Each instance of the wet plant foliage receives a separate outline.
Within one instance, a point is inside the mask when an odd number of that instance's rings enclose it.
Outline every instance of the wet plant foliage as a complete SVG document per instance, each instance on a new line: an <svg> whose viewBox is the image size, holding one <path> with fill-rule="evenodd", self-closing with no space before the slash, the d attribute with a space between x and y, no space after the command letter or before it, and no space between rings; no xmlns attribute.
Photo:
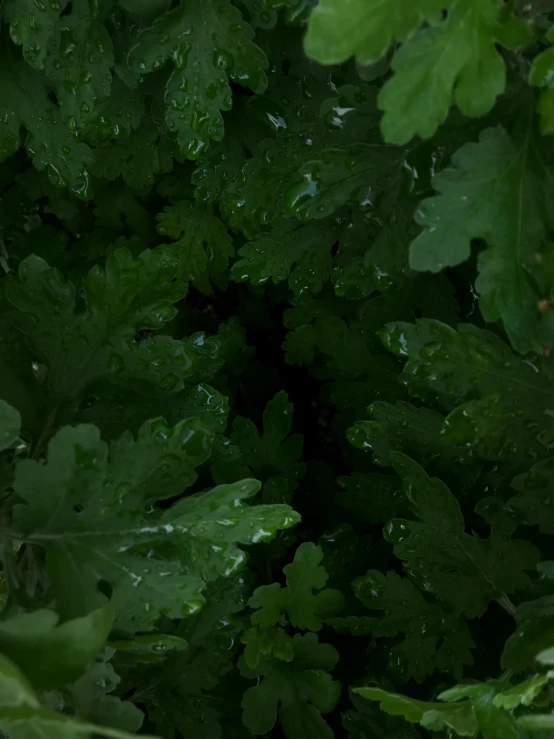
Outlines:
<svg viewBox="0 0 554 739"><path fill-rule="evenodd" d="M540 0L0 0L0 736L9 739L154 739L431 739L552 739L554 734L554 147L554 1Z"/></svg>

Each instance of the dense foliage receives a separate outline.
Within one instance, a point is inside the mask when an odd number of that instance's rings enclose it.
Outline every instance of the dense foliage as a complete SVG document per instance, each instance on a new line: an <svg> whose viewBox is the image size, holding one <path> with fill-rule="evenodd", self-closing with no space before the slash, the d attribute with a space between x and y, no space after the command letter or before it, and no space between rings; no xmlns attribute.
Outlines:
<svg viewBox="0 0 554 739"><path fill-rule="evenodd" d="M548 0L0 0L0 601L0 735L15 739L156 736L166 739L245 739L255 736L295 739L416 739L428 736L518 739L554 737L554 393L554 2Z"/></svg>

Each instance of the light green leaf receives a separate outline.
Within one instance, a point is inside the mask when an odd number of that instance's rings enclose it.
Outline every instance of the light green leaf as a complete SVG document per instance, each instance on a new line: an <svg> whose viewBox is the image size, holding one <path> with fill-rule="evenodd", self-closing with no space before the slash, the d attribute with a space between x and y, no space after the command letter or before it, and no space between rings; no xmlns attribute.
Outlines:
<svg viewBox="0 0 554 739"><path fill-rule="evenodd" d="M429 139L445 119L453 102L466 116L480 117L487 113L504 90L506 82L505 64L497 45L513 48L524 45L532 39L526 22L511 15L510 6L502 7L494 0L451 0L445 19L439 23L431 24L406 41L393 58L392 65L394 76L386 82L379 96L379 106L384 112L382 131L386 142L400 145L406 143L416 135Z"/></svg>
<svg viewBox="0 0 554 739"><path fill-rule="evenodd" d="M453 156L453 167L445 170L436 177L433 183L439 194L422 202L416 216L419 223L426 228L410 247L410 264L413 269L437 271L444 267L455 265L469 258L472 240L478 238L486 240L488 249L480 253L476 289L480 296L480 308L486 320L492 323L502 318L506 330L516 350L524 353L528 351L542 352L543 347L554 344L554 316L549 304L551 286L541 275L542 252L550 247L549 234L554 222L550 207L554 192L554 180L543 157L549 152L541 151L530 126L520 137L512 140L505 130L499 127L482 132L479 143L468 143Z"/></svg>
<svg viewBox="0 0 554 739"><path fill-rule="evenodd" d="M508 710L512 710L520 705L529 706L542 691L549 679L547 675L536 675L495 696L493 700L493 704L498 707Z"/></svg>
<svg viewBox="0 0 554 739"><path fill-rule="evenodd" d="M82 617L58 624L59 618L55 612L44 609L22 614L0 622L0 651L21 668L36 688L55 688L71 682L84 672L89 663L101 652L112 627L113 613L110 607L106 606Z"/></svg>
<svg viewBox="0 0 554 739"><path fill-rule="evenodd" d="M478 722L473 709L469 700L459 704L444 704L419 701L400 694L390 693L377 688L354 688L352 692L367 699L378 701L383 711L394 716L402 716L411 723L418 723L431 730L436 731L447 728L453 729L458 735L463 736L476 737L478 730Z"/></svg>
<svg viewBox="0 0 554 739"><path fill-rule="evenodd" d="M21 670L7 658L0 654L0 706L28 706L35 707L39 705L33 691L34 690Z"/></svg>
<svg viewBox="0 0 554 739"><path fill-rule="evenodd" d="M548 88L542 93L538 102L537 107L540 117L540 122L541 132L546 135L550 135L554 133L554 48L550 47L536 56L533 61L529 76L529 82L531 85ZM547 39L551 42L554 42L554 27L551 27L547 35Z"/></svg>
<svg viewBox="0 0 554 739"><path fill-rule="evenodd" d="M442 9L445 3L440 0L418 0L400 7L392 0L320 0L310 17L305 44L306 53L321 63L326 64L342 63L355 54L358 63L365 65L371 64L383 56L394 40L401 41L410 36L421 24L427 16L431 16Z"/></svg>

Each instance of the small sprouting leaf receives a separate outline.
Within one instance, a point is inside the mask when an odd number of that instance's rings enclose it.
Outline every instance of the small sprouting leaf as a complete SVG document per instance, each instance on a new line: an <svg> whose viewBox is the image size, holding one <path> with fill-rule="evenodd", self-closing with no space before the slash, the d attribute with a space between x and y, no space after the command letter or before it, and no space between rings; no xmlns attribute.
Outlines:
<svg viewBox="0 0 554 739"><path fill-rule="evenodd" d="M288 662L292 661L294 654L292 640L283 629L275 627L264 628L254 627L245 631L240 639L245 646L243 655L246 665L251 669L256 668L262 655L267 655L272 654L276 658L283 661Z"/></svg>
<svg viewBox="0 0 554 739"><path fill-rule="evenodd" d="M290 435L293 419L293 405L288 401L288 397L285 391L280 391L266 406L263 416L263 434L259 434L253 422L248 419L238 416L233 423L233 431L230 438L233 443L239 447L247 464L257 474L277 473L285 470L296 462L302 455L303 436L299 434Z"/></svg>
<svg viewBox="0 0 554 739"><path fill-rule="evenodd" d="M324 567L320 565L323 558L322 548L311 543L304 543L296 551L293 563L286 566L283 570L287 579L287 585L284 589L277 583L258 587L249 601L251 607L257 609L251 618L253 624L266 628L278 623L282 615L286 615L291 623L298 628L319 631L323 625L323 619L334 615L342 608L343 598L339 591L325 588L328 576Z"/></svg>

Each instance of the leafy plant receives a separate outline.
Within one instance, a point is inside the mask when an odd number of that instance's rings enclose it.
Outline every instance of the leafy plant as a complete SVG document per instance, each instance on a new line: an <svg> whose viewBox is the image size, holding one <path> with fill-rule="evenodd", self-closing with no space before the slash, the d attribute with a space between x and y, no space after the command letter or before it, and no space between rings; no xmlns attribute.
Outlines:
<svg viewBox="0 0 554 739"><path fill-rule="evenodd" d="M427 736L520 739L554 737L554 453L554 183L554 3L550 0L141 0L2 0L0 15L0 735L9 739L146 738L416 739Z"/></svg>

